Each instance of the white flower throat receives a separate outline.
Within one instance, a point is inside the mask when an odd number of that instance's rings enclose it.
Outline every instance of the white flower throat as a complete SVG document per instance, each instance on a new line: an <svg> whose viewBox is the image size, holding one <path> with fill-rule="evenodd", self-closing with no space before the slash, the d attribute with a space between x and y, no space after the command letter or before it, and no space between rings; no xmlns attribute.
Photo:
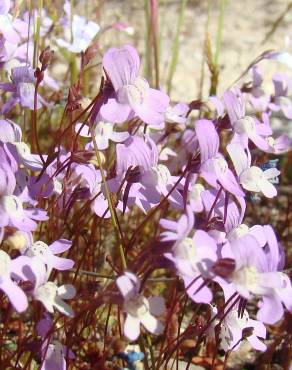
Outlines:
<svg viewBox="0 0 292 370"><path fill-rule="evenodd" d="M143 295L139 294L137 294L132 298L128 300L125 301L124 306L126 312L135 317L139 318L143 316L149 312L149 303L147 299Z"/></svg>
<svg viewBox="0 0 292 370"><path fill-rule="evenodd" d="M149 88L148 82L143 78L141 77L137 77L134 82L133 84L126 85L119 89L118 94L118 98L120 103L129 104L130 106L134 106L141 105L144 101Z"/></svg>
<svg viewBox="0 0 292 370"><path fill-rule="evenodd" d="M18 217L22 216L23 212L23 208L22 203L19 198L13 195L7 195L0 198L0 206L8 215L12 217L14 216Z"/></svg>
<svg viewBox="0 0 292 370"><path fill-rule="evenodd" d="M238 120L234 123L234 129L237 134L250 134L255 131L255 122L253 118L249 116L245 116L245 117Z"/></svg>

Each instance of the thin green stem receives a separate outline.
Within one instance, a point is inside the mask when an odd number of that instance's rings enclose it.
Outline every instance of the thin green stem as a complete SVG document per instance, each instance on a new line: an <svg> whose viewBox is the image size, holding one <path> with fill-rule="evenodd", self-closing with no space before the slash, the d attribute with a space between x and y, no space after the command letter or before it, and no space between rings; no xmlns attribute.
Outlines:
<svg viewBox="0 0 292 370"><path fill-rule="evenodd" d="M96 154L97 160L101 174L102 180L104 186L106 198L107 199L111 217L111 220L115 231L121 262L123 270L125 270L127 266L124 250L124 248L122 244L122 238L120 234L120 231L115 211L113 205L111 197L107 184L103 167L96 140L92 126L91 125L90 129L92 140L93 140L94 148Z"/></svg>
<svg viewBox="0 0 292 370"><path fill-rule="evenodd" d="M41 14L43 6L43 0L38 0L38 10L36 18L36 22L34 36L34 41L33 60L33 68L36 68L38 63L38 56L39 42L40 34L41 18Z"/></svg>
<svg viewBox="0 0 292 370"><path fill-rule="evenodd" d="M186 5L188 0L181 0L179 14L176 28L176 32L172 48L172 52L167 81L167 90L168 94L170 94L172 86L172 82L178 61L179 51L179 40L181 32L181 28L183 24L184 17Z"/></svg>

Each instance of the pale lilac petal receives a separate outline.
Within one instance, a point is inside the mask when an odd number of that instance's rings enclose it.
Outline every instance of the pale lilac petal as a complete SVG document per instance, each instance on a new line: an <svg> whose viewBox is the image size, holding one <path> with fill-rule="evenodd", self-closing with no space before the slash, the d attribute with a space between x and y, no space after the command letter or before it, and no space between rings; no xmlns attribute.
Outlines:
<svg viewBox="0 0 292 370"><path fill-rule="evenodd" d="M10 301L14 307L18 312L22 312L26 310L28 306L28 303L27 298L25 294L18 285L17 285L8 277L2 277L1 279L0 288L8 297Z"/></svg>
<svg viewBox="0 0 292 370"><path fill-rule="evenodd" d="M91 132L90 134L89 126L85 124L81 123L77 123L75 126L75 131L77 134L78 132L80 136L89 138L90 136L91 138Z"/></svg>
<svg viewBox="0 0 292 370"><path fill-rule="evenodd" d="M52 256L51 259L51 263L54 268L61 271L70 269L74 266L75 262L73 260L65 258L54 256Z"/></svg>
<svg viewBox="0 0 292 370"><path fill-rule="evenodd" d="M116 283L120 291L124 298L124 299L128 300L129 299L136 294L136 289L135 284L128 276L124 275L117 277Z"/></svg>
<svg viewBox="0 0 292 370"><path fill-rule="evenodd" d="M261 302L261 306L258 311L257 315L257 319L262 322L264 323L273 325L274 324L281 319L284 313L284 310L281 302L278 297L272 296L265 296L264 298L263 296L263 301Z"/></svg>
<svg viewBox="0 0 292 370"><path fill-rule="evenodd" d="M201 159L201 163L202 163L211 158L216 156L218 152L219 148L219 137L214 125L211 121L203 119L205 120L198 120L195 125L196 133L199 143Z"/></svg>
<svg viewBox="0 0 292 370"><path fill-rule="evenodd" d="M49 245L49 248L53 254L58 254L63 252L67 250L71 247L72 243L71 241L64 239L60 239L56 241Z"/></svg>
<svg viewBox="0 0 292 370"><path fill-rule="evenodd" d="M23 211L25 215L26 216L32 218L33 220L44 221L48 220L47 212L41 209L35 208L33 209L26 209Z"/></svg>
<svg viewBox="0 0 292 370"><path fill-rule="evenodd" d="M112 83L115 90L116 91L125 85L132 84L137 76L139 71L140 63L140 59L136 49L129 45L125 45L120 48L111 48L104 54L103 59L103 67Z"/></svg>
<svg viewBox="0 0 292 370"><path fill-rule="evenodd" d="M56 297L54 304L57 310L65 315L70 317L74 317L74 312L70 305L69 305L61 299L58 297Z"/></svg>
<svg viewBox="0 0 292 370"><path fill-rule="evenodd" d="M241 224L241 216L237 206L235 202L230 202L228 205L226 219L224 226L225 224L225 229L227 233L228 233Z"/></svg>
<svg viewBox="0 0 292 370"><path fill-rule="evenodd" d="M115 142L122 142L124 141L130 136L128 132L113 132L111 135L110 139Z"/></svg>
<svg viewBox="0 0 292 370"><path fill-rule="evenodd" d="M276 168L270 168L264 171L264 175L267 180L270 179L272 179L277 177L282 173Z"/></svg>
<svg viewBox="0 0 292 370"><path fill-rule="evenodd" d="M243 197L245 196L244 192L243 192L241 187L237 181L234 175L230 169L227 169L227 170L224 174L219 172L217 172L218 181L223 187L225 189L236 196Z"/></svg>
<svg viewBox="0 0 292 370"><path fill-rule="evenodd" d="M254 329L254 330L253 334L258 337L265 339L267 334L267 330L265 326L262 322L257 320L249 319L249 323L251 324Z"/></svg>
<svg viewBox="0 0 292 370"><path fill-rule="evenodd" d="M129 119L130 115L132 111L131 107L127 104L123 104L119 103L114 99L109 99L106 104L103 105L100 110L100 113L104 119L110 122L115 123L122 123Z"/></svg>
<svg viewBox="0 0 292 370"><path fill-rule="evenodd" d="M141 317L141 322L146 329L151 333L154 334L159 335L163 333L164 327L162 323L148 312L147 314L143 315L143 317Z"/></svg>
<svg viewBox="0 0 292 370"><path fill-rule="evenodd" d="M211 96L210 98L209 96L209 101L214 105L217 112L218 117L223 117L223 116L225 112L225 107L223 103L220 99L215 96Z"/></svg>
<svg viewBox="0 0 292 370"><path fill-rule="evenodd" d="M196 276L195 275L191 277L189 276L182 276L182 277L184 281L185 288L188 288L187 293L192 300L197 303L210 303L213 297L212 292L206 285L203 285L204 281L201 277L195 280Z"/></svg>
<svg viewBox="0 0 292 370"><path fill-rule="evenodd" d="M225 91L223 95L223 99L232 125L238 120L244 117L245 115L245 105L241 94L238 98L233 91Z"/></svg>
<svg viewBox="0 0 292 370"><path fill-rule="evenodd" d="M103 194L99 195L94 201L91 206L95 214L100 217L107 218L111 217L110 210L109 212L108 202L105 198Z"/></svg>
<svg viewBox="0 0 292 370"><path fill-rule="evenodd" d="M177 228L177 222L175 221L165 219L161 219L159 222L161 226L165 229L175 231Z"/></svg>
<svg viewBox="0 0 292 370"><path fill-rule="evenodd" d="M264 247L267 241L267 235L266 235L264 227L260 225L255 225L250 228L249 233L254 236L257 240L260 246L263 247Z"/></svg>
<svg viewBox="0 0 292 370"><path fill-rule="evenodd" d="M3 15L8 13L11 6L11 0L1 0L0 9L0 14Z"/></svg>
<svg viewBox="0 0 292 370"><path fill-rule="evenodd" d="M137 115L142 120L146 123L152 126L159 126L164 124L165 118L165 113L167 108L169 104L169 98L164 92L155 89L149 88L146 96L142 103L137 105L133 106L133 109Z"/></svg>
<svg viewBox="0 0 292 370"><path fill-rule="evenodd" d="M288 135L284 134L275 139L274 146L274 150L276 154L281 154L285 153L290 150L291 150L292 146L292 140Z"/></svg>
<svg viewBox="0 0 292 370"><path fill-rule="evenodd" d="M266 351L267 347L262 341L258 339L256 335L252 335L248 337L247 338L248 341L254 349L261 351Z"/></svg>
<svg viewBox="0 0 292 370"><path fill-rule="evenodd" d="M153 315L158 316L162 315L165 311L166 309L165 302L164 298L163 298L159 296L153 296L148 299L148 300L150 308L150 313Z"/></svg>
<svg viewBox="0 0 292 370"><path fill-rule="evenodd" d="M263 194L268 198L272 198L276 196L277 194L277 190L275 186L267 180L263 180L258 183L259 187Z"/></svg>
<svg viewBox="0 0 292 370"><path fill-rule="evenodd" d="M253 134L249 134L249 137L252 142L260 149L264 151L267 151L269 148L268 141L267 143L266 139L256 133L251 133Z"/></svg>
<svg viewBox="0 0 292 370"><path fill-rule="evenodd" d="M226 149L231 159L236 172L238 176L245 170L249 167L251 163L250 162L246 153L242 146L239 144L232 143L228 145L227 145Z"/></svg>
<svg viewBox="0 0 292 370"><path fill-rule="evenodd" d="M128 314L127 315L124 325L124 334L129 340L133 341L137 339L139 337L140 333L140 321L139 319Z"/></svg>
<svg viewBox="0 0 292 370"><path fill-rule="evenodd" d="M59 297L63 299L70 299L74 298L76 294L76 290L74 286L70 284L65 284L61 286L59 286L57 292Z"/></svg>

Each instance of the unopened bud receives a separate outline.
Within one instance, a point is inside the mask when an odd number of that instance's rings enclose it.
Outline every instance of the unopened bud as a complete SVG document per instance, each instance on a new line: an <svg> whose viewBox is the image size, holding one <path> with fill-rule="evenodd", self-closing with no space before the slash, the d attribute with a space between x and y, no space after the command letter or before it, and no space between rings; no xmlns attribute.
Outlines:
<svg viewBox="0 0 292 370"><path fill-rule="evenodd" d="M50 46L48 46L42 51L40 55L39 60L42 65L42 66L41 70L44 71L50 64L54 55L54 51L50 50Z"/></svg>

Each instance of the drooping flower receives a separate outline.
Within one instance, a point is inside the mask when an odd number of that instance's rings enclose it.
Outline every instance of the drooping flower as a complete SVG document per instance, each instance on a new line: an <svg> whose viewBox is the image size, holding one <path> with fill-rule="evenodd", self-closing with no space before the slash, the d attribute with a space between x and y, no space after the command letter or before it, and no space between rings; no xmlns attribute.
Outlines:
<svg viewBox="0 0 292 370"><path fill-rule="evenodd" d="M140 334L140 324L142 324L150 333L158 335L162 334L164 327L160 321L152 315L159 316L164 313L165 309L164 299L157 296L150 297L149 300L140 293L140 281L137 276L129 272L125 272L125 274L117 278L116 283L124 299L123 308L127 315L125 320L124 331L125 336L132 341L136 340Z"/></svg>
<svg viewBox="0 0 292 370"><path fill-rule="evenodd" d="M132 46L125 45L120 48L112 48L107 51L103 58L103 67L114 88L114 96L108 100L108 102L101 107L100 113L105 120L115 123L123 123L128 119L136 115L147 124L156 127L164 126L164 119L166 110L169 104L169 97L161 91L151 88L146 80L138 75L140 64L140 59L137 52Z"/></svg>

